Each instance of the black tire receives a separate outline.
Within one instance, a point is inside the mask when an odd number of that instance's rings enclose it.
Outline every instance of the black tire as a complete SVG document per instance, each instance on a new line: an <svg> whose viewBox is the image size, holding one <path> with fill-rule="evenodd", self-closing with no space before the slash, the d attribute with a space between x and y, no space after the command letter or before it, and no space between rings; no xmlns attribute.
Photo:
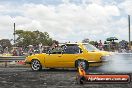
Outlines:
<svg viewBox="0 0 132 88"><path fill-rule="evenodd" d="M32 60L31 65L32 70L34 71L38 71L42 70L42 66L40 62L41 61L34 59L36 60Z"/></svg>
<svg viewBox="0 0 132 88"><path fill-rule="evenodd" d="M51 70L55 70L55 68L48 68Z"/></svg>
<svg viewBox="0 0 132 88"><path fill-rule="evenodd" d="M77 68L80 68L81 64L83 66L81 68L85 70L86 72L89 68L89 63L87 61L83 60L78 60L77 63Z"/></svg>

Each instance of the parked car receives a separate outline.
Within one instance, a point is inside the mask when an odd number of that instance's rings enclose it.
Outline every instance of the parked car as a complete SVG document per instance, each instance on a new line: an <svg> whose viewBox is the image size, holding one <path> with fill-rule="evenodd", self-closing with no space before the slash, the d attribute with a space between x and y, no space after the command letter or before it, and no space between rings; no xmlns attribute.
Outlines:
<svg viewBox="0 0 132 88"><path fill-rule="evenodd" d="M110 53L105 51L101 51L97 49L97 48L90 44L86 43L68 43L61 45L61 46L54 49L49 50L49 52L40 54L37 54L29 56L25 59L25 63L31 65L32 70L37 71L41 70L43 67L46 68L78 68L81 64L86 71L89 67L90 66L99 66L102 62L103 61L105 60L108 55L110 55Z"/></svg>

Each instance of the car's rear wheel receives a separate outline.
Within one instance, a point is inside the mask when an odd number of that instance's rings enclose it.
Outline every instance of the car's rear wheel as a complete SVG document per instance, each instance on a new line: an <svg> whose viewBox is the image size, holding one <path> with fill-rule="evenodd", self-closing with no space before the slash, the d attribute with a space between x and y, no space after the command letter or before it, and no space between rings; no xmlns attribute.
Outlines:
<svg viewBox="0 0 132 88"><path fill-rule="evenodd" d="M42 70L42 66L40 62L38 61L40 60L32 60L31 67L33 71L38 71Z"/></svg>
<svg viewBox="0 0 132 88"><path fill-rule="evenodd" d="M81 68L80 67L86 71L88 70L89 66L88 62L84 60L78 60L77 63L77 68Z"/></svg>

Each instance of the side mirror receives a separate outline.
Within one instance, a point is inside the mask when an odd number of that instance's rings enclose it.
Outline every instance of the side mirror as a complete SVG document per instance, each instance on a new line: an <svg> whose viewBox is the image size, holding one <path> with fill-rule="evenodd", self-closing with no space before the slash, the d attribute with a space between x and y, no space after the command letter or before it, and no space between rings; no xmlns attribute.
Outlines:
<svg viewBox="0 0 132 88"><path fill-rule="evenodd" d="M63 49L61 53L64 54L64 50Z"/></svg>
<svg viewBox="0 0 132 88"><path fill-rule="evenodd" d="M51 50L49 50L48 52L49 56L51 54Z"/></svg>
<svg viewBox="0 0 132 88"><path fill-rule="evenodd" d="M29 53L30 56L34 54L33 53Z"/></svg>

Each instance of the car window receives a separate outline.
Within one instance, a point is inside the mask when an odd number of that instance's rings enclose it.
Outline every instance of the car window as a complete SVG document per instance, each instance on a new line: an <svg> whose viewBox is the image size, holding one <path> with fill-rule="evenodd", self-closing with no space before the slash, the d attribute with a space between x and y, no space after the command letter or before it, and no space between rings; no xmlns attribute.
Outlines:
<svg viewBox="0 0 132 88"><path fill-rule="evenodd" d="M62 49L60 48L55 48L51 50L50 49L50 54L61 54L62 53Z"/></svg>
<svg viewBox="0 0 132 88"><path fill-rule="evenodd" d="M67 54L77 54L82 53L81 49L76 45L77 46L66 46L64 49L64 53Z"/></svg>
<svg viewBox="0 0 132 88"><path fill-rule="evenodd" d="M86 50L91 52L94 51L99 51L99 49L98 49L92 45L90 44L86 44L82 45L84 46Z"/></svg>

